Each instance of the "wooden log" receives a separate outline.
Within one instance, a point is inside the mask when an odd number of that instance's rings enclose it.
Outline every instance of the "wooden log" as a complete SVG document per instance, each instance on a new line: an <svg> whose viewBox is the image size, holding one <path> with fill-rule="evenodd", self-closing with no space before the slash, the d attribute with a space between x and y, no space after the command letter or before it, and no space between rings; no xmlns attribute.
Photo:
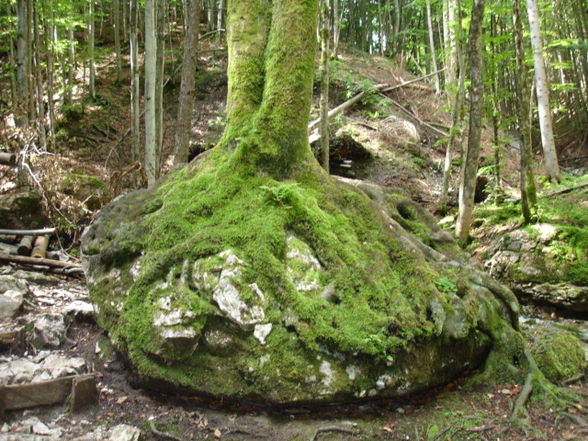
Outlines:
<svg viewBox="0 0 588 441"><path fill-rule="evenodd" d="M1 242L0 243L0 251L1 253L10 254L16 255L18 252L18 247L15 245L8 244Z"/></svg>
<svg viewBox="0 0 588 441"><path fill-rule="evenodd" d="M31 256L38 259L45 258L48 246L49 240L49 236L43 235L45 236L38 236L35 241Z"/></svg>
<svg viewBox="0 0 588 441"><path fill-rule="evenodd" d="M0 261L4 261L27 264L36 265L43 265L53 267L63 268L82 271L81 265L75 263L69 262L65 262L57 260L41 258L35 258L15 255L11 255L0 253Z"/></svg>
<svg viewBox="0 0 588 441"><path fill-rule="evenodd" d="M99 400L99 396L96 383L96 377L93 375L77 376L72 380L71 409L74 413L85 409L86 408L97 404Z"/></svg>
<svg viewBox="0 0 588 441"><path fill-rule="evenodd" d="M0 409L5 410L11 410L64 403L71 392L72 386L72 381L75 376L70 376L42 382L21 384L0 387Z"/></svg>
<svg viewBox="0 0 588 441"><path fill-rule="evenodd" d="M54 228L44 228L42 229L19 230L7 229L0 229L0 235L20 235L18 236L27 235L35 235L52 234L57 230Z"/></svg>
<svg viewBox="0 0 588 441"><path fill-rule="evenodd" d="M18 246L18 247L17 251L20 256L30 256L33 244L33 241L34 237L32 236L23 236Z"/></svg>
<svg viewBox="0 0 588 441"><path fill-rule="evenodd" d="M15 243L19 242L18 237L17 235L1 235L0 233L0 242L11 244L15 244Z"/></svg>
<svg viewBox="0 0 588 441"><path fill-rule="evenodd" d="M9 346L13 344L19 337L21 334L22 329L13 329L9 330L0 330L0 346Z"/></svg>
<svg viewBox="0 0 588 441"><path fill-rule="evenodd" d="M72 411L81 410L89 405L96 404L98 400L98 393L96 387L96 380L94 375L73 375L42 382L19 384L0 387L0 411L13 410L64 403L71 394L72 400Z"/></svg>
<svg viewBox="0 0 588 441"><path fill-rule="evenodd" d="M13 166L16 164L16 154L12 153L2 152L0 152L0 164L4 165Z"/></svg>

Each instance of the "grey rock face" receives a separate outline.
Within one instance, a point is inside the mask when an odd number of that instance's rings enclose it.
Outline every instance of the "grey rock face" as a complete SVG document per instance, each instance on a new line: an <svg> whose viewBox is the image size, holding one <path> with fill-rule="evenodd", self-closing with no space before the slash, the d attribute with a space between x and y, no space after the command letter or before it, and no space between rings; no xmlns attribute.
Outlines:
<svg viewBox="0 0 588 441"><path fill-rule="evenodd" d="M45 314L39 317L38 317L34 324L33 333L33 339L35 343L41 347L45 347L58 348L65 337L66 329L65 319L63 315L59 314Z"/></svg>
<svg viewBox="0 0 588 441"><path fill-rule="evenodd" d="M516 230L495 241L491 246L488 252L490 256L485 265L491 275L507 283L516 294L522 299L541 304L548 304L578 312L588 312L588 286L576 283L570 273L572 265L581 265L576 255L570 252L570 246L567 242L559 227L548 224L537 224L531 226L526 230Z"/></svg>

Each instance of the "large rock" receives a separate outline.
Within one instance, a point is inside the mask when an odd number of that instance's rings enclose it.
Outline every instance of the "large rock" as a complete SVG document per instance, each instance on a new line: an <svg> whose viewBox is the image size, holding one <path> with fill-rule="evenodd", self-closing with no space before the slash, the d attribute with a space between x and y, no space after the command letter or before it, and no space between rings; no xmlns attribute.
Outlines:
<svg viewBox="0 0 588 441"><path fill-rule="evenodd" d="M6 275L0 275L0 321L9 321L14 318L22 306L25 296L29 294L29 289L27 283L16 276Z"/></svg>
<svg viewBox="0 0 588 441"><path fill-rule="evenodd" d="M215 174L195 173L194 169L206 170L207 158L177 173L159 188L125 195L106 207L82 238L90 296L98 305L98 321L140 374L150 385L173 384L183 391L271 403L344 401L372 397L397 397L439 385L483 364L489 352L507 341L517 323L518 304L513 294L478 270L466 266L456 244L418 206L379 187L355 182L341 183L325 177L302 184L259 178L226 177L217 182Z"/></svg>
<svg viewBox="0 0 588 441"><path fill-rule="evenodd" d="M518 296L525 300L537 303L551 305L577 312L588 312L588 255L585 249L578 249L573 244L574 238L560 226L548 224L537 224L504 235L492 244L488 252L490 258L485 262L490 274L506 282Z"/></svg>

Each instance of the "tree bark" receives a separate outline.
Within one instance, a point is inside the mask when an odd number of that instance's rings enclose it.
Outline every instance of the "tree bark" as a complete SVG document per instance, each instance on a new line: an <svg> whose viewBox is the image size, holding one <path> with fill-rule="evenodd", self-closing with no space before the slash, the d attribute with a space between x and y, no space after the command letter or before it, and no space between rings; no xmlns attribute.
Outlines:
<svg viewBox="0 0 588 441"><path fill-rule="evenodd" d="M227 15L227 37L229 57L228 74L227 123L220 147L230 154L230 163L248 173L262 173L281 179L294 176L298 173L307 172L309 167L318 167L309 146L307 130L311 102L316 38L317 1L281 0L255 0L247 2L229 0Z"/></svg>
<svg viewBox="0 0 588 441"><path fill-rule="evenodd" d="M95 80L96 76L95 59L94 55L95 43L95 17L94 13L95 5L95 0L90 0L88 4L88 39L89 61L89 89L92 99L96 98Z"/></svg>
<svg viewBox="0 0 588 441"><path fill-rule="evenodd" d="M117 83L121 81L122 67L122 55L121 51L120 30L121 24L120 9L120 5L119 0L113 0L112 4L113 16L113 27L115 47L116 59L116 81Z"/></svg>
<svg viewBox="0 0 588 441"><path fill-rule="evenodd" d="M434 39L434 35L432 23L431 11L431 7L430 0L426 0L426 5L427 25L428 31L429 43L431 54L431 59L433 73L438 71L436 57L436 53ZM435 89L437 94L441 93L440 92L440 82L439 75L435 73L434 77L435 81Z"/></svg>
<svg viewBox="0 0 588 441"><path fill-rule="evenodd" d="M473 213L475 192L479 158L482 122L483 100L483 65L482 29L484 14L484 0L474 0L470 25L469 41L470 99L469 129L466 156L463 163L459 193L459 213L456 225L456 235L461 243L465 244L469 238Z"/></svg>
<svg viewBox="0 0 588 441"><path fill-rule="evenodd" d="M527 73L523 43L523 30L520 5L520 0L513 0L513 22L515 38L515 47L517 72L515 76L515 87L517 91L516 97L517 111L517 126L521 141L520 158L520 180L521 202L522 213L526 223L530 223L537 212L537 199L536 190L532 166L532 153L530 133L530 123L527 117L526 107L526 99L529 93L527 81Z"/></svg>
<svg viewBox="0 0 588 441"><path fill-rule="evenodd" d="M330 41L329 30L330 26L329 19L330 11L329 0L322 0L321 11L321 29L320 33L321 49L320 75L321 81L320 110L320 134L321 164L327 173L330 171L329 158L330 151L329 146L329 56L329 39Z"/></svg>
<svg viewBox="0 0 588 441"><path fill-rule="evenodd" d="M129 27L130 62L131 70L131 83L130 92L131 114L131 155L133 162L139 161L140 151L140 119L141 115L140 104L140 84L138 58L138 16L139 14L137 0L130 0L129 7L129 18L130 22Z"/></svg>
<svg viewBox="0 0 588 441"><path fill-rule="evenodd" d="M184 50L178 115L176 128L175 164L185 163L188 162L190 140L191 134L191 124L193 112L195 84L195 76L198 48L198 39L200 18L199 15L199 8L200 0L189 0L188 19L186 34L184 41Z"/></svg>
<svg viewBox="0 0 588 441"><path fill-rule="evenodd" d="M533 57L535 72L535 81L537 96L539 119L546 171L550 179L557 182L560 182L560 173L553 132L549 93L549 85L542 53L543 47L540 32L539 15L536 0L527 0L527 7L532 46L533 50Z"/></svg>
<svg viewBox="0 0 588 441"><path fill-rule="evenodd" d="M158 139L156 127L157 123L156 102L156 75L157 65L156 19L155 15L156 7L156 0L145 0L145 59L144 63L145 69L145 170L148 182L148 187L153 187L159 176L159 159L157 143Z"/></svg>
<svg viewBox="0 0 588 441"><path fill-rule="evenodd" d="M16 58L17 66L17 99L18 113L15 121L17 126L22 127L29 124L29 100L30 94L29 90L30 64L30 25L33 21L29 15L28 0L18 0L17 7L18 26L17 35L17 54Z"/></svg>

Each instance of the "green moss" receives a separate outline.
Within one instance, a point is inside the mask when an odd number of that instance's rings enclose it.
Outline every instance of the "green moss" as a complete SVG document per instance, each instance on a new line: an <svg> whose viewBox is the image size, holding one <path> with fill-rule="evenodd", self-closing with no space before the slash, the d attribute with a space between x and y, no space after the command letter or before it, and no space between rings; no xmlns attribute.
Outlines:
<svg viewBox="0 0 588 441"><path fill-rule="evenodd" d="M538 366L547 379L555 383L559 383L574 376L581 374L586 366L585 354L577 337L566 331L561 330L539 329L536 329L527 331L531 345L531 351L536 361Z"/></svg>

